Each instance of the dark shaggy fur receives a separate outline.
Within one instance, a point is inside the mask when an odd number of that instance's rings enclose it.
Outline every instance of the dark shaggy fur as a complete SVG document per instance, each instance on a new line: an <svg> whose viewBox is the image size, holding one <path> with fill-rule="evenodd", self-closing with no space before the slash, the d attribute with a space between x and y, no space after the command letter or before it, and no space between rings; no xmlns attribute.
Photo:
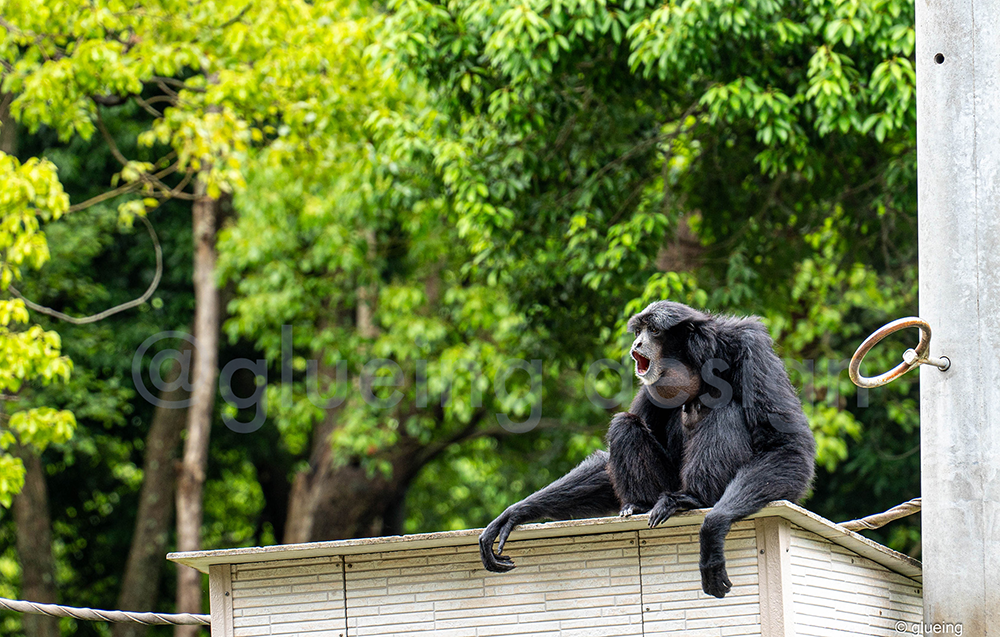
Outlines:
<svg viewBox="0 0 1000 637"><path fill-rule="evenodd" d="M707 315L678 303L663 301L652 304L629 320L629 330L637 335L632 351L642 386L627 412L613 417L607 435L608 452L597 451L565 476L505 510L480 535L480 553L486 570L508 572L515 564L501 552L510 533L518 524L540 519L564 519L607 515L619 510L622 516L649 511L651 528L680 510L712 506L702 525L700 567L704 592L722 598L732 587L725 570L724 539L732 524L777 499L798 500L808 489L814 470L814 439L782 363L774 353L771 337L758 319ZM493 551L494 542L499 539L498 551Z"/></svg>

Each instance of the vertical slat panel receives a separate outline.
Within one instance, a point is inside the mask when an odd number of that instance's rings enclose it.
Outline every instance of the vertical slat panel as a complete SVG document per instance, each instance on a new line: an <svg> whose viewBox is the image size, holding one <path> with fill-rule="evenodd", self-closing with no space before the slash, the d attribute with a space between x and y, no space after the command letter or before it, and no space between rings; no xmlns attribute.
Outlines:
<svg viewBox="0 0 1000 637"><path fill-rule="evenodd" d="M212 611L212 637L233 637L233 584L232 580L233 568L231 564L217 564L208 568L208 598Z"/></svg>
<svg viewBox="0 0 1000 637"><path fill-rule="evenodd" d="M210 601L211 615L211 637L234 637L233 626L233 600L231 580L232 566L228 564L210 566L209 572Z"/></svg>

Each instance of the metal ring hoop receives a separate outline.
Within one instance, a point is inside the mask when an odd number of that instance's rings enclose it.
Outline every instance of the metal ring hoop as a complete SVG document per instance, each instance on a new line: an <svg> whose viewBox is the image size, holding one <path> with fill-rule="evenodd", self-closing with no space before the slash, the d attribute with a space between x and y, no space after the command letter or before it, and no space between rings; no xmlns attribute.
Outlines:
<svg viewBox="0 0 1000 637"><path fill-rule="evenodd" d="M896 379L927 360L931 337L931 328L927 322L917 317L906 317L890 322L869 336L858 348L851 359L849 367L849 377L857 386L865 388L872 388L884 385ZM916 357L910 362L904 361L889 371L875 377L865 377L860 375L860 365L866 354L880 341L891 333L911 327L919 328L920 332L919 342L915 349Z"/></svg>

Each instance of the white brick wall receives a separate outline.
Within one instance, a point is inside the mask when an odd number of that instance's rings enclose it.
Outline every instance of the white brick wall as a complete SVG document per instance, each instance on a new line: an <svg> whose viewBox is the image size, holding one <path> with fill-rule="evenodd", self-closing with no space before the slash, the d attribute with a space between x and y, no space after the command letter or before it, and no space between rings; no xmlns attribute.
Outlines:
<svg viewBox="0 0 1000 637"><path fill-rule="evenodd" d="M692 637L761 635L758 591L756 534L753 520L735 524L726 541L727 572L734 587L724 599L719 600L702 592L699 565L699 525L693 525L644 531L640 532L642 587L645 635L683 635Z"/></svg>
<svg viewBox="0 0 1000 637"><path fill-rule="evenodd" d="M453 637L501 636L506 635L624 636L642 635L636 533L630 532L511 542L505 550L515 561L518 568L502 576L483 571L477 547L467 546L423 550L412 556L404 550L360 555L347 558L348 626L350 635L429 635Z"/></svg>
<svg viewBox="0 0 1000 637"><path fill-rule="evenodd" d="M233 615L234 636L239 637L255 637L261 635L292 635L304 637L346 635L342 559L338 556L232 565Z"/></svg>

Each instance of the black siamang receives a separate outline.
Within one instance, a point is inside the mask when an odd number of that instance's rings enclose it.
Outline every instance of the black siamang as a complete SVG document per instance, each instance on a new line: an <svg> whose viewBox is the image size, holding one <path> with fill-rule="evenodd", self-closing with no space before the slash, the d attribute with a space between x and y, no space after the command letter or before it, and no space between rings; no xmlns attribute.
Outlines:
<svg viewBox="0 0 1000 637"><path fill-rule="evenodd" d="M725 569L724 540L732 524L777 499L798 500L805 493L813 477L815 443L803 411L767 331L758 319L709 315L675 302L659 301L629 319L628 330L637 336L630 351L641 386L627 413L614 415L607 434L608 452L596 451L568 474L507 509L485 528L479 539L482 562L488 571L507 572L516 566L502 551L508 536L517 525L540 519L561 519L649 512L649 527L656 526L682 510L712 506L700 529L700 567L703 591L721 599L732 588ZM498 551L492 548L499 537Z"/></svg>

